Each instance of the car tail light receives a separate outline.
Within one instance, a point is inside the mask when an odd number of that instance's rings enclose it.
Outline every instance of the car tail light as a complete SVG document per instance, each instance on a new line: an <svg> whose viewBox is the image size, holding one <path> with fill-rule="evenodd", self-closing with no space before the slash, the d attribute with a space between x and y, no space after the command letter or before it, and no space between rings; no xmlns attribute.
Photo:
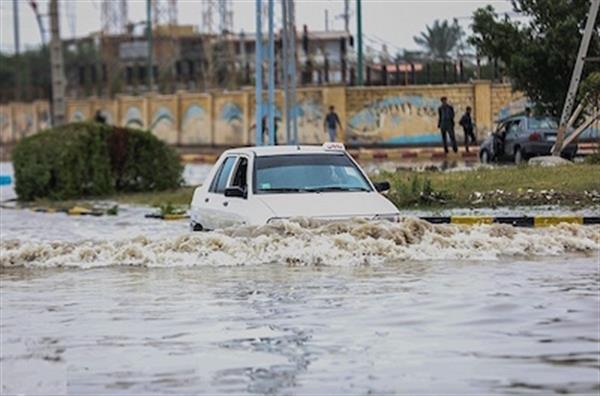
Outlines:
<svg viewBox="0 0 600 396"><path fill-rule="evenodd" d="M537 132L535 132L529 135L529 141L541 141L541 134Z"/></svg>

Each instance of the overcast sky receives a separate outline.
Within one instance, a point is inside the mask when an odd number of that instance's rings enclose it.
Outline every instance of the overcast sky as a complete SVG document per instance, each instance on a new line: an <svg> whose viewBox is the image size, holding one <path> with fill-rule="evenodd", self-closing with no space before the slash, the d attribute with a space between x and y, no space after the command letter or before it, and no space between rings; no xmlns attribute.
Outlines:
<svg viewBox="0 0 600 396"><path fill-rule="evenodd" d="M450 19L457 17L467 31L470 24L470 17L474 10L491 3L499 12L509 12L511 8L509 0L476 1L472 0L363 0L363 31L365 38L365 45L371 45L379 50L383 42L387 43L390 53L396 53L399 48L416 49L413 37L436 19ZM101 0L60 0L61 33L63 37L81 36L100 29L100 8ZM298 29L304 24L308 25L310 30L325 30L325 10L328 10L331 30L343 30L344 24L342 18L337 16L343 13L344 4L343 0L296 0L296 17ZM33 13L26 0L18 0L20 19L21 47L40 45L40 33ZM14 45L12 0L0 0L0 50L14 52ZM247 32L255 31L254 0L233 0L234 8L234 27L236 31L243 30ZM178 19L180 24L192 24L199 27L201 22L202 0L178 0ZM129 0L129 19L133 22L142 21L145 17L145 0ZM355 0L351 0L351 30L354 35L356 24L354 9ZM48 0L37 0L42 11L46 14ZM276 15L279 16L279 1L276 0ZM67 18L67 8L75 18Z"/></svg>

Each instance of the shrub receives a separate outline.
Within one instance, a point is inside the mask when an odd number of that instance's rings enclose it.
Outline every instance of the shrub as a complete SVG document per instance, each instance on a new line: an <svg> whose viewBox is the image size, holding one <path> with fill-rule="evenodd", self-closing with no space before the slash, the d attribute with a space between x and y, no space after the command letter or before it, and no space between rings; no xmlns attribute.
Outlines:
<svg viewBox="0 0 600 396"><path fill-rule="evenodd" d="M175 188L180 185L182 168L175 151L146 131L119 128L96 123L74 123L48 130L24 139L17 144L13 152L13 161L15 172L15 188L20 200L32 200L36 198L65 199L107 195L116 191L136 192L141 191L155 191Z"/></svg>
<svg viewBox="0 0 600 396"><path fill-rule="evenodd" d="M599 151L595 151L595 152L589 155L585 158L585 161L587 164L598 165L600 164L600 149Z"/></svg>
<svg viewBox="0 0 600 396"><path fill-rule="evenodd" d="M422 178L415 174L411 175L409 178L391 174L385 174L381 176L392 180L391 185L391 189L387 197L399 208L418 205L443 205L452 197L447 191L439 191L434 189L431 179L427 177Z"/></svg>

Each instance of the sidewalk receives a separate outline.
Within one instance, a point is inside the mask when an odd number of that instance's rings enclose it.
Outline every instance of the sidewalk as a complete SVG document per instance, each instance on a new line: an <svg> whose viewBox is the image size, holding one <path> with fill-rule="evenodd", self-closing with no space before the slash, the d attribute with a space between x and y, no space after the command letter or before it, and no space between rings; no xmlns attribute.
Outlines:
<svg viewBox="0 0 600 396"><path fill-rule="evenodd" d="M478 147L472 147L468 153L464 151L464 147L459 147L458 153L451 152L446 155L441 147L409 147L405 148L347 149L355 160L364 161L378 160L385 161L408 161L412 160L417 161L440 161L446 159L451 160L478 161ZM195 154L189 153L184 153L180 155L183 163L214 163L225 149L214 149L213 151Z"/></svg>

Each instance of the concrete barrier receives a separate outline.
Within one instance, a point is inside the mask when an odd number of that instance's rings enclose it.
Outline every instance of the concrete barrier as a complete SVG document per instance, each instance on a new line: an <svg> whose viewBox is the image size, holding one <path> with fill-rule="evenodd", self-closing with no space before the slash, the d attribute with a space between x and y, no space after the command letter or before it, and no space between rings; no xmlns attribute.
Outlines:
<svg viewBox="0 0 600 396"><path fill-rule="evenodd" d="M562 224L596 225L600 224L600 216L579 216L567 215L545 216L501 216L497 217L493 216L444 216L420 217L420 218L433 224L477 225L488 224L505 224L517 227L531 227L538 228L554 226Z"/></svg>

